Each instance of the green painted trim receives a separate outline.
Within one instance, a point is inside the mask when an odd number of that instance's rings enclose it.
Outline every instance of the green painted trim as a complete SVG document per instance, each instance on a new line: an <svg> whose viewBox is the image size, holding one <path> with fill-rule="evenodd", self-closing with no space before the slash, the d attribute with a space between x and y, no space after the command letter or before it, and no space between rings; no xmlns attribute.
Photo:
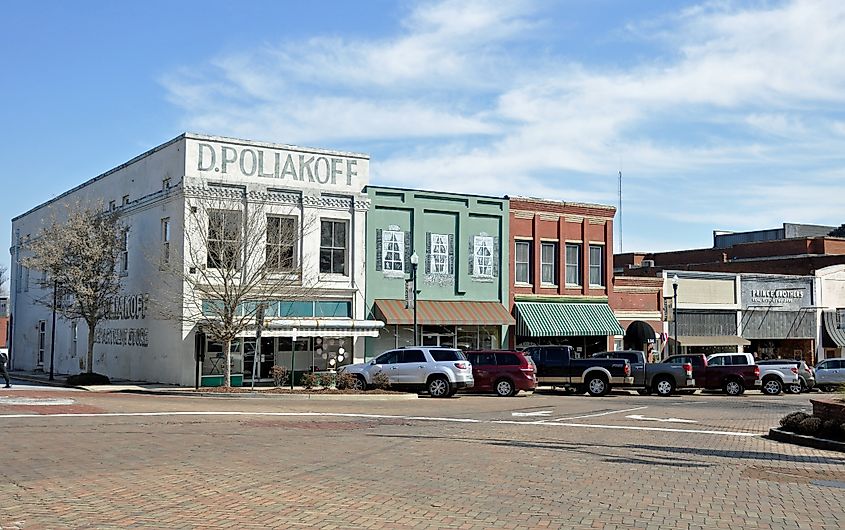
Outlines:
<svg viewBox="0 0 845 530"><path fill-rule="evenodd" d="M608 297L604 296L576 296L554 295L516 294L514 298L515 302L523 301L540 302L573 303L608 303Z"/></svg>

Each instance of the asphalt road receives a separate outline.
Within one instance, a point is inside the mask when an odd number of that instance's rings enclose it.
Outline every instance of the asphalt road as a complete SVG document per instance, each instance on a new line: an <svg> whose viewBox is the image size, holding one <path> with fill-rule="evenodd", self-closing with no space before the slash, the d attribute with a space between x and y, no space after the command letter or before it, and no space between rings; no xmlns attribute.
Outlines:
<svg viewBox="0 0 845 530"><path fill-rule="evenodd" d="M392 401L201 398L58 391L18 387L0 393L0 528L312 528L844 528L845 511L837 500L845 491L845 455L782 444L761 437L785 413L810 408L808 395L769 397L753 392L737 398L720 395L697 395L668 398L619 394L601 398L552 394L499 398L488 396Z"/></svg>

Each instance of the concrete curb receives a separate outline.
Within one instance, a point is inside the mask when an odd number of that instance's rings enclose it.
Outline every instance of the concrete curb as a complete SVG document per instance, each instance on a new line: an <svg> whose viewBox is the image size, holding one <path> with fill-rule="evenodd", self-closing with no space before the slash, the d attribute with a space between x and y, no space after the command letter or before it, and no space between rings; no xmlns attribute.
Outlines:
<svg viewBox="0 0 845 530"><path fill-rule="evenodd" d="M51 381L48 379L44 379L23 374L9 372L10 379L15 379L32 383L36 383L45 386L67 388L82 390L87 390L86 388L78 386L69 385L55 380Z"/></svg>
<svg viewBox="0 0 845 530"><path fill-rule="evenodd" d="M239 393L198 392L190 391L163 391L136 389L115 391L115 393L124 393L187 397L198 397L222 399L271 399L294 400L345 401L393 401L414 400L418 398L417 394L410 393L406 394L312 394L305 393L299 394L281 394L257 392Z"/></svg>
<svg viewBox="0 0 845 530"><path fill-rule="evenodd" d="M776 441L809 447L818 449L834 451L845 452L845 442L841 442L788 432L780 429L772 428L767 436L768 438Z"/></svg>

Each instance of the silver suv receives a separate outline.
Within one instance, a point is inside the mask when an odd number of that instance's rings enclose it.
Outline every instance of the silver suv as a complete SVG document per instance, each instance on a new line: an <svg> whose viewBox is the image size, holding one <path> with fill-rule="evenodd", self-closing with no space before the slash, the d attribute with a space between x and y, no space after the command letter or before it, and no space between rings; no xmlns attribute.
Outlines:
<svg viewBox="0 0 845 530"><path fill-rule="evenodd" d="M452 397L459 389L470 388L474 386L472 367L460 349L418 346L390 350L366 363L352 364L341 368L340 372L354 375L356 379L354 387L362 390L374 384L374 376L378 373L384 373L388 378L392 388L414 390L425 390L433 397Z"/></svg>

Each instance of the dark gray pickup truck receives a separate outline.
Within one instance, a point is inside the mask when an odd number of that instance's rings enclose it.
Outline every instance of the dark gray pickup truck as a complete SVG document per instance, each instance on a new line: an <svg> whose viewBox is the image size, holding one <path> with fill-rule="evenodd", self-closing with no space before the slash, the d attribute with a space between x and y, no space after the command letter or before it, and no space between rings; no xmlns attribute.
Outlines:
<svg viewBox="0 0 845 530"><path fill-rule="evenodd" d="M692 364L686 364L646 363L645 352L638 350L622 350L618 351L595 353L592 358L620 358L629 360L634 383L628 387L640 390L643 394L653 392L664 397L672 395L677 389L694 388L696 383L692 375Z"/></svg>
<svg viewBox="0 0 845 530"><path fill-rule="evenodd" d="M524 354L530 357L536 367L537 384L541 385L574 389L579 392L586 392L594 396L602 396L608 393L613 385L628 386L632 384L631 367L627 360L623 359L576 358L572 346L532 346L524 349Z"/></svg>

